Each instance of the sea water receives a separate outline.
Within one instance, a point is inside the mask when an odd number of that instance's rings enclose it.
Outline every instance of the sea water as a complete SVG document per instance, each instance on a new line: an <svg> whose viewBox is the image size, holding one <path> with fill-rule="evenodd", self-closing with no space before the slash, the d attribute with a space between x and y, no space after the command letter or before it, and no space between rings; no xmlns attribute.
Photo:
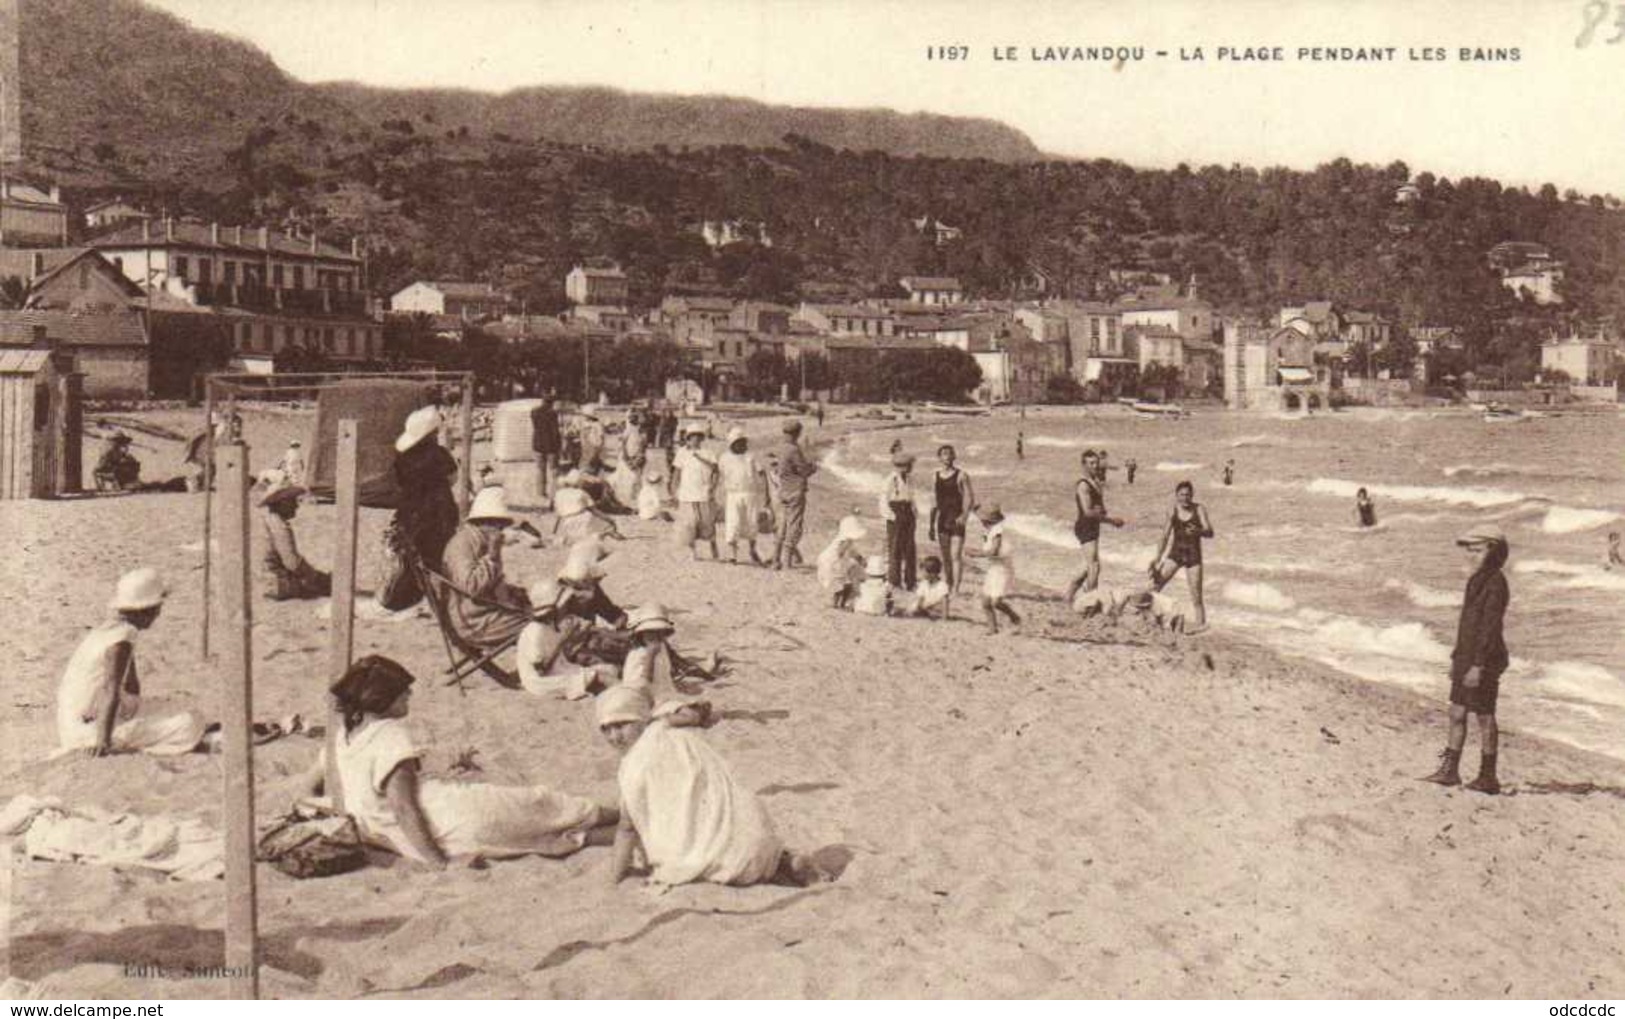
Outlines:
<svg viewBox="0 0 1625 1019"><path fill-rule="evenodd" d="M878 493L886 468L876 461L898 435L917 457L916 487L928 501L937 444L953 442L981 502L1000 501L1017 541L1023 581L1059 589L1076 570L1072 494L1081 448L1104 448L1110 453L1106 503L1128 526L1102 529L1103 586L1140 586L1172 508L1174 484L1189 479L1210 516L1217 535L1204 543L1206 604L1211 625L1361 678L1442 697L1467 570L1454 539L1475 523L1494 521L1507 532L1512 554L1506 569L1513 594L1505 631L1513 662L1503 680L1499 716L1504 724L1625 759L1625 569L1605 570L1607 532L1625 529L1625 419L1618 413L1575 411L1504 424L1463 411L1357 410L1300 418L1208 411L1183 419L1147 420L1110 407L933 423L931 434L884 431L851 436L826 455L826 469L854 495ZM1363 486L1376 503L1378 526L1358 527L1353 496ZM1176 576L1167 593L1188 600L1185 580ZM1235 461L1234 484L1221 484L1225 461ZM1122 465L1132 457L1140 467L1130 486ZM1016 430L1024 431L1025 459L1015 459ZM864 515L874 514L872 497L853 500Z"/></svg>

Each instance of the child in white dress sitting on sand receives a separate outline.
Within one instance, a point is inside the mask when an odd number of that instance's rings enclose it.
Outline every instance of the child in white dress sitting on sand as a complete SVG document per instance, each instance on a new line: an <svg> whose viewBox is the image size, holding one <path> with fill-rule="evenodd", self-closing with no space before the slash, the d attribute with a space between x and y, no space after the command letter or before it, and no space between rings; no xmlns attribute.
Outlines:
<svg viewBox="0 0 1625 1019"><path fill-rule="evenodd" d="M768 882L800 886L822 877L812 864L786 851L757 795L739 781L722 757L696 732L664 718L650 719L650 699L643 690L623 685L611 688L598 697L595 714L600 732L622 755L617 777L621 801L620 821L615 834L610 876L616 885L632 870L635 855L642 851L651 881L662 886L704 881L739 886Z"/></svg>
<svg viewBox="0 0 1625 1019"><path fill-rule="evenodd" d="M987 561L981 600L991 635L999 632L998 617L1000 613L1008 617L1012 624L1019 625L1021 618L1005 600L1014 580L1011 540L1005 529L1005 519L998 503L976 508L976 514L985 529L982 555Z"/></svg>
<svg viewBox="0 0 1625 1019"><path fill-rule="evenodd" d="M858 587L853 603L853 609L856 613L875 616L888 616L891 607L892 589L886 578L887 566L885 557L876 555L868 557L864 572L866 576Z"/></svg>
<svg viewBox="0 0 1625 1019"><path fill-rule="evenodd" d="M188 711L162 718L140 718L141 690L134 654L134 638L157 620L167 593L155 569L139 568L121 576L109 606L115 616L92 629L77 646L64 671L57 694L58 754L79 751L94 757L123 752L143 752L158 755L181 755L199 748L205 726Z"/></svg>
<svg viewBox="0 0 1625 1019"><path fill-rule="evenodd" d="M671 516L665 509L665 475L659 470L651 467L644 476L642 484L639 489L636 502L639 519L646 521L660 520L670 522Z"/></svg>
<svg viewBox="0 0 1625 1019"><path fill-rule="evenodd" d="M406 722L413 676L390 658L370 654L354 663L332 690L343 717L343 731L336 735L337 761L344 807L367 842L438 870L454 857L566 856L589 843L606 844L611 836L607 828L620 819L617 811L586 798L553 791L543 786L504 786L419 779L420 757ZM326 750L304 779L308 790L319 791L325 779Z"/></svg>
<svg viewBox="0 0 1625 1019"><path fill-rule="evenodd" d="M820 586L830 598L831 607L839 609L848 607L863 579L864 561L855 544L867 536L867 529L857 517L848 515L840 521L836 537L820 552L816 562L817 575Z"/></svg>

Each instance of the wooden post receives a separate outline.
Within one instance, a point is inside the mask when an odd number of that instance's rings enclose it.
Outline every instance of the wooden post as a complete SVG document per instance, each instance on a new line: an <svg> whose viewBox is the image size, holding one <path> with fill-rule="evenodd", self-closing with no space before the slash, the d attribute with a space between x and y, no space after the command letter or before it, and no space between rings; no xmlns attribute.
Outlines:
<svg viewBox="0 0 1625 1019"><path fill-rule="evenodd" d="M248 447L241 443L228 443L222 446L219 476L222 498L222 556L225 575L221 590L228 626L221 672L226 683L222 700L222 739L224 763L226 905L225 956L233 999L253 999L258 997L254 787L252 752L252 604L250 591Z"/></svg>
<svg viewBox="0 0 1625 1019"><path fill-rule="evenodd" d="M201 654L206 660L210 655L211 578L212 558L212 510L214 447L214 396L212 380L205 375L204 384L205 436L203 445L202 484L204 495L203 542L203 564L201 620Z"/></svg>
<svg viewBox="0 0 1625 1019"><path fill-rule="evenodd" d="M460 417L461 439L461 451L457 498L460 514L465 516L468 511L471 497L473 435L474 373L464 373Z"/></svg>
<svg viewBox="0 0 1625 1019"><path fill-rule="evenodd" d="M335 813L344 813L343 796L337 762L337 741L343 725L342 716L330 691L350 665L352 660L358 508L358 420L345 419L338 422L335 483L337 540L335 544L332 581L330 662L325 688L328 706L326 788Z"/></svg>

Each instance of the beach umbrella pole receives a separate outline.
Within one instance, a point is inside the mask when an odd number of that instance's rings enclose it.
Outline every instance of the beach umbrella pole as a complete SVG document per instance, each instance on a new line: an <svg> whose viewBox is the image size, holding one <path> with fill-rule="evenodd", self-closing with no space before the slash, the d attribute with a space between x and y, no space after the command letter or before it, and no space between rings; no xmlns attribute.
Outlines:
<svg viewBox="0 0 1625 1019"><path fill-rule="evenodd" d="M258 995L257 950L257 902L255 864L255 821L252 749L252 609L249 568L248 448L242 443L227 443L220 448L219 478L222 497L222 556L225 574L221 588L229 636L225 643L221 673L224 678L222 741L224 761L226 918L225 931L225 960L233 999L255 999Z"/></svg>
<svg viewBox="0 0 1625 1019"><path fill-rule="evenodd" d="M358 518L358 450L359 422L352 418L338 421L335 486L337 527L332 580L330 665L326 685L326 700L328 707L326 773L326 790L336 814L344 813L343 796L337 764L337 740L343 724L342 716L331 693L332 687L350 666L353 653L355 582Z"/></svg>
<svg viewBox="0 0 1625 1019"><path fill-rule="evenodd" d="M474 385L474 373L464 373L460 413L461 451L457 497L460 513L466 515L469 509L472 469Z"/></svg>

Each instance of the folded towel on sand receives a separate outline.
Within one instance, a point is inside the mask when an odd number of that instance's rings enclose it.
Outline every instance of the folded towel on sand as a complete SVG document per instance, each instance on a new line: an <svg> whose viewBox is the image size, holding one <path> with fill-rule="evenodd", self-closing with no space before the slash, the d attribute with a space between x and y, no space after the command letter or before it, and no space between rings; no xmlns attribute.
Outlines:
<svg viewBox="0 0 1625 1019"><path fill-rule="evenodd" d="M224 877L223 836L197 820L109 812L95 807L69 807L55 797L39 798L21 793L0 810L0 837L18 839L22 854L34 859L141 868L166 874L177 880L212 880Z"/></svg>

